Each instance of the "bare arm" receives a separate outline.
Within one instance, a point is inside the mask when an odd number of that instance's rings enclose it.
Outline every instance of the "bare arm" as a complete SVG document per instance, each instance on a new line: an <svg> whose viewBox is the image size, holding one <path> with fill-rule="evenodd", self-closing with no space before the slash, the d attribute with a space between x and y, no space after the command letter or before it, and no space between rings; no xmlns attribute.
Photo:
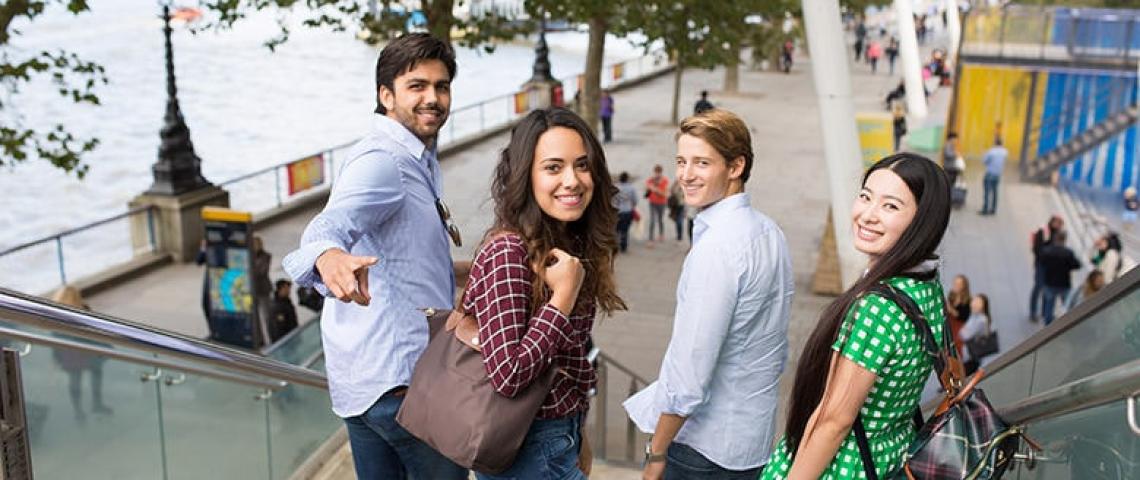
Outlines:
<svg viewBox="0 0 1140 480"><path fill-rule="evenodd" d="M805 479L817 479L832 461L850 430L860 410L877 378L875 374L860 366L847 358L835 353L832 360L834 368L825 388L824 394L819 405L806 426L792 466L789 472L788 480Z"/></svg>
<svg viewBox="0 0 1140 480"><path fill-rule="evenodd" d="M659 418L651 442L650 449L653 454L664 454L675 437L686 421L686 417L674 414L666 413L662 413ZM662 478L665 470L665 462L654 462L646 465L643 470L642 478L646 480L654 480Z"/></svg>

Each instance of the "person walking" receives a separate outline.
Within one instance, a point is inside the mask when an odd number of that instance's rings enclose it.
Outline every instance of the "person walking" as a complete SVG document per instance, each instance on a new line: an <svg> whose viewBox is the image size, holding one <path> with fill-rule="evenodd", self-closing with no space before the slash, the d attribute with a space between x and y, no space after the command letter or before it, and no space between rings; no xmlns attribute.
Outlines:
<svg viewBox="0 0 1140 480"><path fill-rule="evenodd" d="M674 222L676 233L676 239L679 243L684 240L684 228L688 218L686 214L686 207L684 201L684 192L680 182L680 178L675 178L670 190L667 202L668 212L669 218Z"/></svg>
<svg viewBox="0 0 1140 480"><path fill-rule="evenodd" d="M971 314L971 307L972 297L970 291L969 282L966 276L960 274L955 277L952 283L950 292L948 293L946 303L948 307L948 324L950 328L955 345L958 350L960 355L963 351L964 340L962 337L961 332L966 322L969 318Z"/></svg>
<svg viewBox="0 0 1140 480"><path fill-rule="evenodd" d="M956 185L958 180L964 169L964 161L960 161L960 156L958 142L958 135L954 132L949 132L943 147L942 154L942 165L945 172L952 187Z"/></svg>
<svg viewBox="0 0 1140 480"><path fill-rule="evenodd" d="M876 39L872 39L869 44L867 50L867 58L868 62L871 66L872 74L877 73L877 64L883 53L883 49L881 43Z"/></svg>
<svg viewBox="0 0 1140 480"><path fill-rule="evenodd" d="M790 74L790 70L792 67L794 56L795 45L792 39L788 37L783 44L781 55L781 67L785 74Z"/></svg>
<svg viewBox="0 0 1140 480"><path fill-rule="evenodd" d="M1045 286L1045 272L1041 262L1041 252L1043 248L1051 243L1055 234L1062 231L1064 223L1062 218L1058 215L1053 215L1045 225L1035 231L1031 236L1031 248L1034 264L1034 276L1030 299L1030 322L1037 322L1040 318L1039 313L1042 309L1042 296Z"/></svg>
<svg viewBox="0 0 1140 480"><path fill-rule="evenodd" d="M614 196L614 204L617 211L617 226L618 244L620 252L626 252L628 247L629 239L629 233L633 220L638 199L638 195L636 189L632 183L628 173L623 171L619 174L617 187L619 191Z"/></svg>
<svg viewBox="0 0 1140 480"><path fill-rule="evenodd" d="M895 36L891 36L885 51L887 57L889 68L889 74L893 76L895 69L895 64L900 50L899 41Z"/></svg>
<svg viewBox="0 0 1140 480"><path fill-rule="evenodd" d="M785 434L776 447L760 479L862 479L865 471L873 470L879 478L889 478L900 467L916 432L912 419L933 366L912 323L895 301L867 291L881 282L894 287L914 301L922 311L935 338L942 336L945 325L943 294L939 279L937 250L948 225L950 213L950 189L944 172L932 161L916 154L904 153L887 156L872 166L863 176L862 187L852 207L850 221L855 249L868 256L868 268L859 280L825 308L801 355L788 405ZM855 432L864 432L872 458L871 466L863 463Z"/></svg>
<svg viewBox="0 0 1140 480"><path fill-rule="evenodd" d="M992 215L996 213L998 198L998 188L1006 160L1009 154L1007 149L1003 146L1001 138L997 137L992 147L983 155L983 161L986 171L983 181L984 193L984 204L982 209L978 214L985 215Z"/></svg>
<svg viewBox="0 0 1140 480"><path fill-rule="evenodd" d="M1055 308L1058 298L1063 302L1068 298L1071 287L1071 272L1081 267L1080 262L1072 250L1066 246L1066 239L1067 235L1065 231L1059 231L1054 234L1051 243L1041 248L1040 259L1044 272L1043 311L1043 323L1047 326L1054 320Z"/></svg>
<svg viewBox="0 0 1140 480"><path fill-rule="evenodd" d="M426 306L452 307L456 276L465 274L468 263L452 263L448 238L458 247L462 242L442 199L442 180L437 151L437 134L448 118L451 102L451 83L457 73L454 52L448 44L423 33L409 33L390 42L380 53L376 63L374 97L377 103L371 131L345 154L326 206L306 227L298 249L286 256L282 266L299 287L313 287L324 296L341 300L324 302L320 328L333 412L345 421L357 479L467 479L469 473L411 435L394 420L419 357L427 345L429 328L419 308Z"/></svg>
<svg viewBox="0 0 1140 480"><path fill-rule="evenodd" d="M669 188L668 178L663 175L663 167L660 165L655 165L653 171L653 175L646 180L646 195L650 208L650 217L648 227L648 241L652 243L655 237L654 233L656 232L656 238L660 241L664 241L664 225L663 221L668 202Z"/></svg>
<svg viewBox="0 0 1140 480"><path fill-rule="evenodd" d="M255 298L256 309L253 320L254 327L257 331L255 348L261 348L272 344L270 307L273 302L273 285L269 274L272 264L272 255L265 250L263 240L260 236L254 235L252 242L251 280L252 292Z"/></svg>
<svg viewBox="0 0 1140 480"><path fill-rule="evenodd" d="M601 92L600 107L599 113L603 126L604 140L605 144L611 142L613 137L612 132L612 119L615 111L614 100L610 91L607 89Z"/></svg>
<svg viewBox="0 0 1140 480"><path fill-rule="evenodd" d="M560 369L510 468L498 474L475 472L479 480L510 479L586 479L592 460L583 421L597 377L588 357L590 335L597 313L608 315L627 306L617 294L613 270L616 216L610 198L614 189L602 148L586 122L569 110L553 108L533 111L512 129L510 141L494 171L492 190L495 218L474 258L469 285L461 300L461 310L477 318L479 343L489 381L496 392L511 398L533 383L547 367Z"/></svg>
<svg viewBox="0 0 1140 480"><path fill-rule="evenodd" d="M697 115L713 109L716 107L708 100L708 91L703 89L700 93L700 97L698 101L694 104L694 115Z"/></svg>
<svg viewBox="0 0 1140 480"><path fill-rule="evenodd" d="M855 61L859 62L864 52L864 46L867 30L863 19L859 17L858 22L855 28L855 41L854 45Z"/></svg>
<svg viewBox="0 0 1140 480"><path fill-rule="evenodd" d="M698 210L693 246L686 257L678 284L673 330L657 381L623 403L631 418L642 431L654 433L647 449L642 479L755 479L764 467L775 429L779 379L786 360L788 346L787 329L794 288L794 276L785 237L773 220L752 208L750 194L743 192L754 162L748 126L737 116L723 109L684 119L677 135L677 178L684 186L685 205Z"/></svg>
<svg viewBox="0 0 1140 480"><path fill-rule="evenodd" d="M1130 186L1123 191L1123 204L1122 221L1130 230L1137 219L1138 213L1140 210L1140 199L1137 195L1137 189Z"/></svg>
<svg viewBox="0 0 1140 480"><path fill-rule="evenodd" d="M893 123L893 128L894 150L896 153L900 152L901 140L907 132L906 109L903 100L900 98L891 102L891 107Z"/></svg>

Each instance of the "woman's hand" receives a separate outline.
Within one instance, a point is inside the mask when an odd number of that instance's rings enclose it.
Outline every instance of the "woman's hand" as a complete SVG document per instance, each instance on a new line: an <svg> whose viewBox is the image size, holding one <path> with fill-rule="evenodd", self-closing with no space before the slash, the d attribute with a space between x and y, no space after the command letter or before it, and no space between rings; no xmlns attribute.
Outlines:
<svg viewBox="0 0 1140 480"><path fill-rule="evenodd" d="M554 263L547 266L543 280L552 292L550 303L562 312L568 314L572 311L585 276L585 270L580 260L560 249L555 248L550 251Z"/></svg>

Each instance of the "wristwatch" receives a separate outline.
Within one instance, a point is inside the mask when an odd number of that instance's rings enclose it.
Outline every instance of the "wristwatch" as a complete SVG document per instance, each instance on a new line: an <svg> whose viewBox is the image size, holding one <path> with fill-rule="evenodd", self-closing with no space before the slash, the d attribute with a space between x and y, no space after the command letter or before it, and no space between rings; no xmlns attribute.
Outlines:
<svg viewBox="0 0 1140 480"><path fill-rule="evenodd" d="M648 441L645 446L645 455L644 464L666 462L666 453L654 454L652 451L652 441Z"/></svg>

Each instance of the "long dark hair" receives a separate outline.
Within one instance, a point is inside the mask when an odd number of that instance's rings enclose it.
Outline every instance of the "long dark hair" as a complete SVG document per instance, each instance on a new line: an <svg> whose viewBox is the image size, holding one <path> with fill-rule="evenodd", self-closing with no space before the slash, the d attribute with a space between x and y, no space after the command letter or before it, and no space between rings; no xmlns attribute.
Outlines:
<svg viewBox="0 0 1140 480"><path fill-rule="evenodd" d="M944 171L926 157L910 153L900 153L881 159L864 174L862 181L864 185L871 174L877 170L888 169L900 177L917 200L916 212L911 222L893 246L875 262L864 276L826 307L806 344L800 357L789 407L785 433L789 452L794 455L802 438L807 422L821 401L827 381L831 356L831 345L836 341L839 328L852 304L870 287L884 279L899 275L918 266L924 261L937 258L935 251L941 241L949 221L950 207L950 186ZM846 228L847 222L835 221L836 228Z"/></svg>
<svg viewBox="0 0 1140 480"><path fill-rule="evenodd" d="M613 272L614 252L617 246L616 235L617 211L612 205L612 199L617 192L607 167L603 149L587 124L573 112L562 108L551 108L532 112L512 129L510 143L502 152L494 173L492 188L496 219L488 234L507 231L519 234L526 244L529 264L535 273L532 303L535 308L548 302L550 294L543 281L547 258L553 248L559 248L582 259L586 274L578 298L592 302L606 314L626 309L624 301L617 295ZM561 223L545 214L535 200L532 190L531 174L537 142L542 134L554 127L570 128L578 133L586 149L589 171L594 185L592 198L581 218L562 227ZM577 302L575 309L582 307L584 302Z"/></svg>

